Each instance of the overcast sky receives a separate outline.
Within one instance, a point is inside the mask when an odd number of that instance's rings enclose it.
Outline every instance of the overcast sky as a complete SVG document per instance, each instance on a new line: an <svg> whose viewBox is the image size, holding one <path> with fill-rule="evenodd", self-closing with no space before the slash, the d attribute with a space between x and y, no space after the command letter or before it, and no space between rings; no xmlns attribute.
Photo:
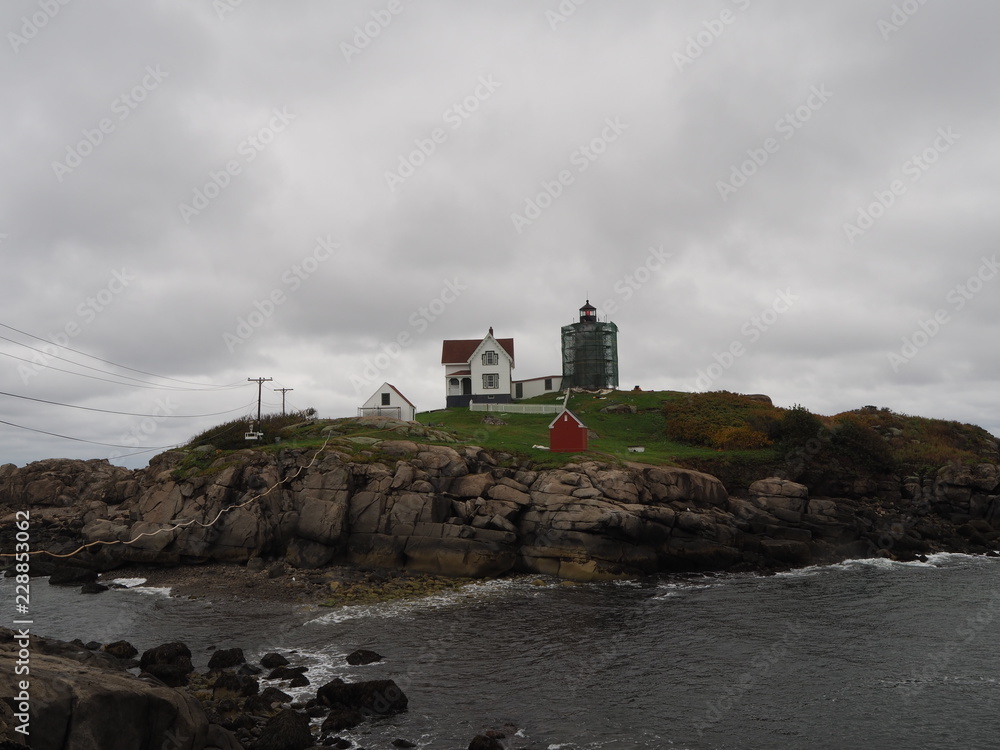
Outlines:
<svg viewBox="0 0 1000 750"><path fill-rule="evenodd" d="M99 443L145 447L178 444L208 426L252 411L257 389L246 378L267 377L264 411L281 409L276 387L286 387L289 409L316 408L323 417L349 416L384 380L394 384L422 410L444 407L442 338L514 337L517 379L560 373L559 332L587 298L619 326L621 388L765 392L777 403L829 415L871 404L906 413L972 422L1000 435L998 320L1000 56L1000 6L986 0L905 0L651 2L644 0L347 1L181 0L5 0L1 10L0 250L3 267L0 391L36 399L160 418L116 415L0 396L4 422ZM139 467L153 454L43 435L0 424L0 464L50 457L106 458Z"/></svg>

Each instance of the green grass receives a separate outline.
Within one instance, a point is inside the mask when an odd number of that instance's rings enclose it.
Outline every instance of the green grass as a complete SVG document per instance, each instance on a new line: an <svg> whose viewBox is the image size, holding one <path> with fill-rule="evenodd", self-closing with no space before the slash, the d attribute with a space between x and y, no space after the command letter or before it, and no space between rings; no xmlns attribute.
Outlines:
<svg viewBox="0 0 1000 750"><path fill-rule="evenodd" d="M588 452L584 454L563 454L534 449L533 445L549 446L548 426L556 415L532 415L499 413L489 415L504 420L504 425L483 424L485 412L472 412L467 409L451 409L420 413L416 420L450 431L459 441L532 459L540 468L558 467L585 458L603 460L629 461L655 465L680 465L686 460L694 458L708 459L718 454L713 449L666 441L662 408L665 401L685 397L685 393L616 391L603 398L590 394L573 394L568 406L597 436L590 439ZM636 407L636 414L604 414L599 410L614 404L626 404ZM518 403L562 404L562 399L550 395L526 400ZM642 453L628 452L629 446L642 446L646 450Z"/></svg>
<svg viewBox="0 0 1000 750"><path fill-rule="evenodd" d="M488 413L459 408L419 413L416 421L433 430L390 421L383 425L359 418L317 419L304 416L263 419L264 441L244 442L245 423L238 420L209 430L193 439L187 449L210 444L217 450L189 455L177 470L178 477L212 473L230 461L231 453L248 448L271 453L288 449L314 450L324 446L351 456L351 461L392 463L396 458L352 437L451 445L475 444L499 454L500 462L514 466L529 461L536 468L554 468L583 460L675 466L699 470L717 476L732 493L763 477L792 471L799 482L819 484L846 473L929 475L947 463L969 464L996 460L995 439L979 427L892 413L872 406L830 417L815 416L800 407L784 409L731 393L695 394L676 392L613 391L604 396L584 393L572 395L568 407L593 431L586 454L554 453L532 447L549 445L548 427L555 414L533 415L498 413L488 415L504 421L501 426L482 422ZM725 448L746 443L725 438L734 429L758 436L760 448L739 450ZM794 472L789 456L800 455L802 445L818 445ZM561 405L563 399L552 394L520 402ZM602 408L626 404L636 412L604 414ZM630 446L643 446L644 453L628 452Z"/></svg>

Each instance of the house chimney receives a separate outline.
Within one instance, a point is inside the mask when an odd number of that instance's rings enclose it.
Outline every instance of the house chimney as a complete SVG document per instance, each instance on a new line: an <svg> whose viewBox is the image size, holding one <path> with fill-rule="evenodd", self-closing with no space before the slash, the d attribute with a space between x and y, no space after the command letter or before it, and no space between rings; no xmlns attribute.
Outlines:
<svg viewBox="0 0 1000 750"><path fill-rule="evenodd" d="M494 335L494 331L492 326L490 326L489 329L489 335L492 336Z"/></svg>

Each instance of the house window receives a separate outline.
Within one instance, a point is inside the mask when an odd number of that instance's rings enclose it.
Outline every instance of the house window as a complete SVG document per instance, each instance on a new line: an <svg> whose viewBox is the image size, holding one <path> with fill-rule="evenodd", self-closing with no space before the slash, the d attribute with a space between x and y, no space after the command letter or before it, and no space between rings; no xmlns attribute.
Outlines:
<svg viewBox="0 0 1000 750"><path fill-rule="evenodd" d="M552 389L552 380L553 379L549 378L544 380L544 390L549 391L553 390Z"/></svg>
<svg viewBox="0 0 1000 750"><path fill-rule="evenodd" d="M499 389L499 374L495 373L487 373L483 375L483 389Z"/></svg>
<svg viewBox="0 0 1000 750"><path fill-rule="evenodd" d="M390 402L391 394L389 393L381 393L381 406L389 406Z"/></svg>
<svg viewBox="0 0 1000 750"><path fill-rule="evenodd" d="M485 366L495 365L499 364L499 358L497 352L493 351L485 351L482 356L482 364Z"/></svg>

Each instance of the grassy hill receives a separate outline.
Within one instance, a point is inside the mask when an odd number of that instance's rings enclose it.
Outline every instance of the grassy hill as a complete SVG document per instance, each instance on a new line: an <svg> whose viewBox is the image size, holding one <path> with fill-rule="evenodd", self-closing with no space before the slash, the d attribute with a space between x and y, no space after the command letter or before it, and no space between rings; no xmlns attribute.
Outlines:
<svg viewBox="0 0 1000 750"><path fill-rule="evenodd" d="M714 458L717 449L668 439L664 406L688 399L688 394L673 392L616 391L605 397L587 393L572 394L568 407L591 429L588 456L658 465L679 465L690 458ZM492 449L530 457L541 466L556 467L582 458L573 454L554 454L531 448L535 445L549 446L548 426L556 415L491 414L505 425L483 424L484 413L459 408L419 413L416 418L422 423L450 431L463 442L468 442ZM546 396L526 400L520 403L562 404L563 397ZM601 410L619 406L632 407L635 413L606 413ZM737 451L733 454L745 454L749 457L760 458L759 451ZM628 447L639 446L645 448L643 453L628 452Z"/></svg>
<svg viewBox="0 0 1000 750"><path fill-rule="evenodd" d="M192 439L189 448L211 445L222 452L250 447L268 451L291 447L318 447L333 433L336 448L358 455L359 460L376 460L370 444L387 436L420 442L473 444L509 455L511 460L529 460L539 467L556 467L584 458L693 468L717 475L735 493L755 479L780 474L815 487L843 478L931 475L945 464L970 464L999 461L996 438L977 426L904 415L871 406L832 416L817 416L798 406L788 409L773 406L768 399L724 392L706 393L615 391L603 396L587 393L572 394L568 407L593 431L586 455L552 453L532 447L548 445L548 426L554 415L490 414L462 409L447 409L417 414L418 425L359 418L324 420L305 414L266 418L260 428L266 436L253 444L244 440L245 422L237 421L218 426ZM522 402L560 404L563 398L550 395ZM629 452L629 446L643 446L643 453Z"/></svg>

